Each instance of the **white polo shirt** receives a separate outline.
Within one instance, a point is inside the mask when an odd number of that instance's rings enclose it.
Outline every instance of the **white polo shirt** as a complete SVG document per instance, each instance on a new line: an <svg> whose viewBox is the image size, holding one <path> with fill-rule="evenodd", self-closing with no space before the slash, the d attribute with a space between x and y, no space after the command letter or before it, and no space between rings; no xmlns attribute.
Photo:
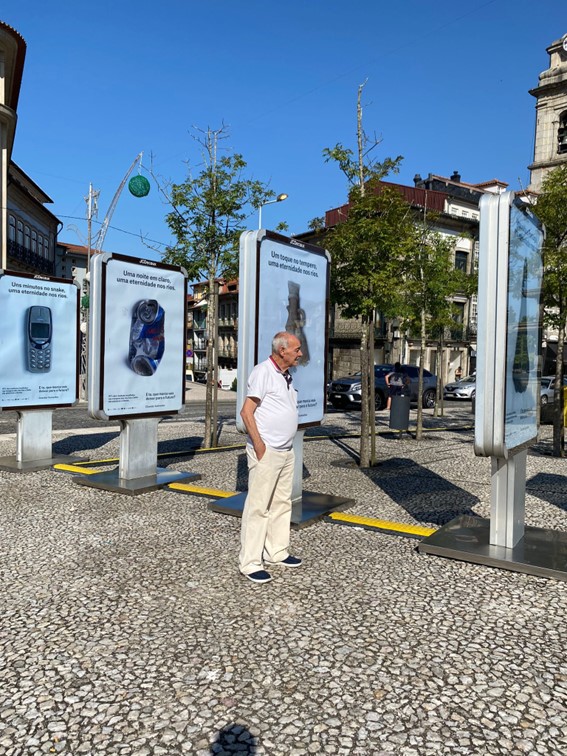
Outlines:
<svg viewBox="0 0 567 756"><path fill-rule="evenodd" d="M298 425L297 392L291 383L288 388L287 380L272 359L268 359L254 367L249 377L247 385L247 397L259 399L260 403L253 414L261 437L266 445L278 451L282 451L291 449Z"/></svg>

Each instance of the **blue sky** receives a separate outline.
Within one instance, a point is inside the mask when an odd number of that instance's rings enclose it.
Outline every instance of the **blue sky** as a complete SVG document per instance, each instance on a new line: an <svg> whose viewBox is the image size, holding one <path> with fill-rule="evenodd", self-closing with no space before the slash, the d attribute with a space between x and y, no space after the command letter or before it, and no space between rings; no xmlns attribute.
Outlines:
<svg viewBox="0 0 567 756"><path fill-rule="evenodd" d="M53 199L51 208L64 224L59 239L80 244L86 239L85 201L89 183L101 191L99 221L103 220L121 181L136 155L143 150L146 165L152 152L156 172L166 179L182 181L188 160L197 167L200 159L191 126L218 128L223 122L230 127L229 145L247 159L250 176L268 182L275 193L288 192L289 200L263 209L263 225L269 228L285 219L292 234L305 231L309 220L346 201L346 183L337 168L323 161L322 149L339 141L355 148L357 86L366 79L364 121L367 132L382 137L378 156L405 156L397 181L411 185L414 174L461 172L462 180L474 183L498 177L515 188L528 183L533 150L535 100L528 93L548 64L547 46L567 32L566 0L439 0L432 4L419 0L341 0L291 0L275 2L252 0L100 0L96 3L35 0L3 0L0 18L22 34L28 45L13 158ZM146 199L135 199L125 189L116 207L104 245L106 250L159 259L159 254L141 243L140 233L159 249L172 240L164 219L167 210L154 186ZM250 228L257 227L257 213L250 218Z"/></svg>

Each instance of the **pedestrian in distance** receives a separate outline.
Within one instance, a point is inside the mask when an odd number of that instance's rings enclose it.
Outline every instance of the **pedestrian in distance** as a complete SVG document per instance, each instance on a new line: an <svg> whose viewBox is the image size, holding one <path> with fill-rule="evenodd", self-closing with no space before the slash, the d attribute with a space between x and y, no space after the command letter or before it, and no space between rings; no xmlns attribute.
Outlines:
<svg viewBox="0 0 567 756"><path fill-rule="evenodd" d="M387 402L387 410L389 410L391 406L391 398L394 396L399 396L404 395L404 390L409 388L410 382L409 376L404 372L400 363L396 362L394 366L394 370L389 373L385 376L385 382L389 390L389 394Z"/></svg>
<svg viewBox="0 0 567 756"><path fill-rule="evenodd" d="M289 554L289 544L292 503L291 499L294 468L293 442L298 426L297 395L289 369L299 364L302 354L299 338L287 332L277 332L272 341L272 352L268 359L256 365L250 374L247 385L247 395L240 413L248 435L246 450L249 470L249 485L241 522L241 548L239 556L239 571L254 583L268 583L273 578L264 565L281 565L287 567L300 567L302 560Z"/></svg>
<svg viewBox="0 0 567 756"><path fill-rule="evenodd" d="M463 373L461 366L459 365L456 370L455 373L455 380L457 381L461 380L462 376L462 371Z"/></svg>

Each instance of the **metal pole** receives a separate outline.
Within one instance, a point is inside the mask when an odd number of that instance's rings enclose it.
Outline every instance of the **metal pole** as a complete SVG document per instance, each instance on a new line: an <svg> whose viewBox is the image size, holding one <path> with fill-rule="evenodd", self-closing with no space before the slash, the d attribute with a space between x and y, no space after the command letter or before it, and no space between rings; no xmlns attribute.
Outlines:
<svg viewBox="0 0 567 756"><path fill-rule="evenodd" d="M82 304L84 296L90 296L90 282L89 284L91 261L92 234L93 196L93 190L92 183L89 183L89 193L86 199L87 203L87 253L86 274L84 280L84 290L81 291L81 308L84 312L85 331L82 335L82 344L80 362L80 391L82 400L86 400L88 395L88 342L89 320L89 307L83 308Z"/></svg>
<svg viewBox="0 0 567 756"><path fill-rule="evenodd" d="M262 205L260 205L258 211L259 209L259 214L258 219L259 217L258 224L258 229L260 230L262 227L261 223L262 213Z"/></svg>
<svg viewBox="0 0 567 756"><path fill-rule="evenodd" d="M87 227L88 231L87 236L87 264L86 269L88 273L90 270L91 249L92 239L92 205L93 193L92 182L89 185L89 192L87 200Z"/></svg>

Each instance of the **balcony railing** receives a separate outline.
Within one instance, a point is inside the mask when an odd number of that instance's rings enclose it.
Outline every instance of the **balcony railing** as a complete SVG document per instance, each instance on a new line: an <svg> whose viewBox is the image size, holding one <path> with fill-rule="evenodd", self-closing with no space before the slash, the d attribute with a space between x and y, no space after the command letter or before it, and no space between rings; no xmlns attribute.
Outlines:
<svg viewBox="0 0 567 756"><path fill-rule="evenodd" d="M230 327L236 327L237 325L237 320L238 320L236 316L228 316L224 317L220 317L219 320L219 326Z"/></svg>
<svg viewBox="0 0 567 756"><path fill-rule="evenodd" d="M475 341L477 337L477 322L465 326L460 324L455 324L454 326L445 328L442 335L445 342L458 341ZM427 332L427 341L439 341L441 335L438 330ZM419 331L408 331L406 335L410 341L419 341L420 337Z"/></svg>
<svg viewBox="0 0 567 756"><path fill-rule="evenodd" d="M331 326L329 336L337 338L353 338L360 337L362 330L361 321L356 319L349 320L341 318L336 320ZM374 336L375 340L385 339L387 331L385 324L376 324L374 330Z"/></svg>
<svg viewBox="0 0 567 756"><path fill-rule="evenodd" d="M32 268L35 272L53 276L55 273L55 265L54 261L48 260L33 252L22 245L12 240L8 240L8 256L27 266Z"/></svg>

